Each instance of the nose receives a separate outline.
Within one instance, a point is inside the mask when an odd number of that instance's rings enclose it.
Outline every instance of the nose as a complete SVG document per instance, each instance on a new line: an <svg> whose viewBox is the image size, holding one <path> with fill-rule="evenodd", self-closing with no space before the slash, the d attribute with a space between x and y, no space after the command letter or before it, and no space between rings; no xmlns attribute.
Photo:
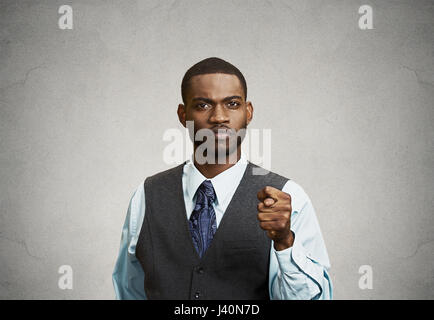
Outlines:
<svg viewBox="0 0 434 320"><path fill-rule="evenodd" d="M225 107L219 104L217 105L216 105L211 114L209 120L212 123L216 124L227 123L229 122L229 118L226 112Z"/></svg>

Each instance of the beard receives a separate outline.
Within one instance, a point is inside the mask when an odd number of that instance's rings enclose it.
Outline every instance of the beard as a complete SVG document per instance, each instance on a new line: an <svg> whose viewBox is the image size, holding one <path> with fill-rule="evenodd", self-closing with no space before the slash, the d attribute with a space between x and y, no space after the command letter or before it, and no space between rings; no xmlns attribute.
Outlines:
<svg viewBox="0 0 434 320"><path fill-rule="evenodd" d="M223 133L228 134L224 137L220 137L216 134L211 135L206 137L206 141L198 141L194 140L194 145L196 151L200 150L200 155L202 158L206 158L206 162L212 164L216 163L219 164L226 164L230 163L234 164L238 161L237 152L243 141L246 134L247 122L246 120L241 128L237 131L234 129L225 129ZM195 133L195 138L196 136L197 131ZM212 139L209 142L208 139ZM204 147L203 145L207 145Z"/></svg>

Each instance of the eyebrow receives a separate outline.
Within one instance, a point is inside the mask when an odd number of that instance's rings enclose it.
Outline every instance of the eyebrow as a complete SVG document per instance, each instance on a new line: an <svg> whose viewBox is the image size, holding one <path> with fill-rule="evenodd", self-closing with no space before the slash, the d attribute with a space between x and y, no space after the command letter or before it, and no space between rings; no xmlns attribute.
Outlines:
<svg viewBox="0 0 434 320"><path fill-rule="evenodd" d="M214 101L210 99L202 97L195 97L197 98L193 98L192 101L203 101L212 104ZM242 100L242 98L243 97L234 95L234 96L225 97L223 100L224 102L235 99L239 99Z"/></svg>

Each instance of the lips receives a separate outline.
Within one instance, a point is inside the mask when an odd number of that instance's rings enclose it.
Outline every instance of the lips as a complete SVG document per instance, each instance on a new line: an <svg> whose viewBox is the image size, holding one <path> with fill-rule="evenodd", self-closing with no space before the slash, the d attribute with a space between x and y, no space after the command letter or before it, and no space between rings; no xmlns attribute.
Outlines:
<svg viewBox="0 0 434 320"><path fill-rule="evenodd" d="M232 130L226 127L215 127L211 129L214 133L215 137L218 139L225 139L230 137L232 133Z"/></svg>

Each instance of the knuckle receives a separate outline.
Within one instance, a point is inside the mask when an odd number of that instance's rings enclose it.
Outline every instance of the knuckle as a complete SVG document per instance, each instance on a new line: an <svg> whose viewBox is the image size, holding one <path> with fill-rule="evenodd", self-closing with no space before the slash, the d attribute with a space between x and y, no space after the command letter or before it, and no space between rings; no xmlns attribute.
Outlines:
<svg viewBox="0 0 434 320"><path fill-rule="evenodd" d="M261 228L265 230L268 230L269 229L269 225L265 222L261 222L260 225Z"/></svg>
<svg viewBox="0 0 434 320"><path fill-rule="evenodd" d="M288 193L282 192L283 195L282 196L283 199L291 201L291 197Z"/></svg>
<svg viewBox="0 0 434 320"><path fill-rule="evenodd" d="M283 221L287 221L290 217L290 216L289 212L285 211L281 214L283 216L281 217L285 220Z"/></svg>

